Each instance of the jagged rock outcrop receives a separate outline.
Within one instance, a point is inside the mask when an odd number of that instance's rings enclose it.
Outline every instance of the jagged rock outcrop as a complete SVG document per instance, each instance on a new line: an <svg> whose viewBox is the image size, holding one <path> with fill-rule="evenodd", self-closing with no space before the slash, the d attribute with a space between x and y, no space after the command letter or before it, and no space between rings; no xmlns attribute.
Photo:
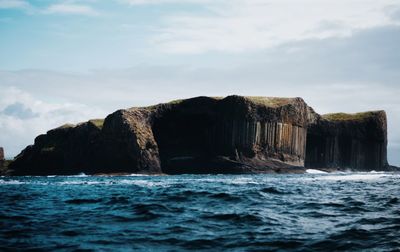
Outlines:
<svg viewBox="0 0 400 252"><path fill-rule="evenodd" d="M4 152L4 150L1 146L0 149L0 175L9 175L10 173L10 169L9 171L8 166L10 162L10 160L6 160Z"/></svg>
<svg viewBox="0 0 400 252"><path fill-rule="evenodd" d="M388 168L387 155L387 120L385 111L370 112L354 114L345 114L341 113L318 116L316 120L309 125L307 140L306 166L318 168L322 167L363 170L384 170Z"/></svg>
<svg viewBox="0 0 400 252"><path fill-rule="evenodd" d="M89 173L103 172L107 173L112 172L145 173L162 173L161 168L157 143L154 138L151 125L151 110L144 108L131 108L133 109L120 110L110 115L105 119L102 133L97 143L97 154L95 160L96 164L90 169Z"/></svg>
<svg viewBox="0 0 400 252"><path fill-rule="evenodd" d="M24 149L15 159L10 165L14 175L27 175L70 174L76 174L87 170L95 164L94 160L98 157L96 148L98 139L101 131L101 123L99 126L99 121L94 120L76 125L64 125L60 127L49 131L45 134L37 136L33 144Z"/></svg>
<svg viewBox="0 0 400 252"><path fill-rule="evenodd" d="M1 146L0 149L0 162L4 161L5 160L4 151L4 150Z"/></svg>
<svg viewBox="0 0 400 252"><path fill-rule="evenodd" d="M2 170L4 166L5 161L4 150L1 146L0 149L0 170Z"/></svg>
<svg viewBox="0 0 400 252"><path fill-rule="evenodd" d="M171 174L194 173L234 173L303 172L305 167L326 168L383 169L387 168L386 153L386 116L383 112L369 113L358 120L338 119L338 115L320 116L300 98L278 98L230 96L225 98L211 97L200 97L147 107L119 110L111 114L104 120L92 120L75 126L68 125L54 129L36 138L34 145L28 147L18 155L10 167L16 175L76 174L82 172L89 174L104 173L164 173Z"/></svg>

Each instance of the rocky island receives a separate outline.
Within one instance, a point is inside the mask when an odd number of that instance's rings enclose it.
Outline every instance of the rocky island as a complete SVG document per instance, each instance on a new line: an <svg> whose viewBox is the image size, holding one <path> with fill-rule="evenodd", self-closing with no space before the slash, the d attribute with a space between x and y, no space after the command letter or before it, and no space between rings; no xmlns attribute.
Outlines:
<svg viewBox="0 0 400 252"><path fill-rule="evenodd" d="M330 171L348 169L362 171L395 169L387 163L387 119L384 111L378 111L353 114L340 114L319 115L300 98L253 97L229 96L224 98L216 97L199 97L146 107L137 107L115 111L104 119L91 120L75 125L67 124L51 130L35 139L34 144L25 148L9 165L9 172L14 175L64 175L81 173L90 174L132 173L151 174L191 174L224 173L283 173L287 172L300 173L309 168L316 168Z"/></svg>

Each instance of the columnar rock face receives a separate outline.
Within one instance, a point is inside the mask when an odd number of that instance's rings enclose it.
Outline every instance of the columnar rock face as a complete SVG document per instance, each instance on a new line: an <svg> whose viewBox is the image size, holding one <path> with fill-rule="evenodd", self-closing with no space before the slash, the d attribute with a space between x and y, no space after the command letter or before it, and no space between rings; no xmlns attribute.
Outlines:
<svg viewBox="0 0 400 252"><path fill-rule="evenodd" d="M164 173L171 174L194 173L231 173L302 172L306 167L325 168L383 169L387 166L386 155L386 115L382 112L378 112L348 116L330 115L321 117L300 98L276 98L229 96L225 98L200 97L141 108L133 108L114 112L104 120L93 120L76 125L67 125L57 128L37 137L34 145L29 146L18 155L9 167L17 175L76 174L82 172L89 174L104 173Z"/></svg>
<svg viewBox="0 0 400 252"><path fill-rule="evenodd" d="M1 146L0 149L0 161L4 161L5 160L4 151L4 150Z"/></svg>
<svg viewBox="0 0 400 252"><path fill-rule="evenodd" d="M3 167L5 162L4 151L4 150L1 146L0 148L0 169L1 171Z"/></svg>
<svg viewBox="0 0 400 252"><path fill-rule="evenodd" d="M153 131L159 147L162 166L162 171L169 173L199 173L250 172L254 171L261 172L268 172L270 167L279 166L284 167L304 165L306 133L307 125L307 106L301 98L271 98L231 96L224 99L216 98L200 97L183 101L170 105L162 105L157 108L153 122Z"/></svg>
<svg viewBox="0 0 400 252"><path fill-rule="evenodd" d="M375 112L370 112L354 114L331 114L320 117L313 123L309 127L308 131L307 144L306 166L311 167L320 167L343 168L362 170L383 170L388 167L387 156L387 121L385 111L377 111Z"/></svg>
<svg viewBox="0 0 400 252"><path fill-rule="evenodd" d="M248 157L255 157L261 160L272 159L279 160L292 165L302 166L304 165L307 122L307 106L301 98L256 98L229 97L221 102L221 109L218 123L214 129L215 135L213 144L219 147L221 154L226 154L238 152Z"/></svg>

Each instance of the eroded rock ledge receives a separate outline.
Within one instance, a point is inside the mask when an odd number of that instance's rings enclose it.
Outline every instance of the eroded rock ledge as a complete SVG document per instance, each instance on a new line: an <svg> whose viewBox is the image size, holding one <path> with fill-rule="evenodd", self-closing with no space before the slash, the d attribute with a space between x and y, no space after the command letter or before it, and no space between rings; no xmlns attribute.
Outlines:
<svg viewBox="0 0 400 252"><path fill-rule="evenodd" d="M109 115L103 120L92 120L76 125L64 125L36 138L34 144L22 151L9 166L14 175L76 174L82 172L87 174L122 173L174 174L191 173L259 173L282 172L303 172L307 167L333 169L378 170L389 170L386 156L387 136L386 115L384 111L370 112L351 115L343 114L319 115L300 98L280 98L229 96L224 98L210 97L199 97L146 107L119 110Z"/></svg>

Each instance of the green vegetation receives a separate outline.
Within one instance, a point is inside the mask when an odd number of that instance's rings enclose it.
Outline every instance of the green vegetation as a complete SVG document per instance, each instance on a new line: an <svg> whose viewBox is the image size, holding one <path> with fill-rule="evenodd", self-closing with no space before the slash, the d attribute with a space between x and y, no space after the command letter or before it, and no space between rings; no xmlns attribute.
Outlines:
<svg viewBox="0 0 400 252"><path fill-rule="evenodd" d="M211 96L210 98L216 99L217 100L221 100L225 98L226 97L218 96Z"/></svg>
<svg viewBox="0 0 400 252"><path fill-rule="evenodd" d="M365 112L352 114L344 113L334 113L322 115L322 118L332 121L351 121L349 120L357 121L366 119L372 117L376 115L376 112L372 111L368 111L370 112Z"/></svg>
<svg viewBox="0 0 400 252"><path fill-rule="evenodd" d="M182 103L184 101L192 99L190 98L188 99L181 99L173 100L167 103L167 104L171 104L173 105ZM220 100L224 98L225 97L207 97L209 98L217 100Z"/></svg>
<svg viewBox="0 0 400 252"><path fill-rule="evenodd" d="M269 107L278 107L286 105L290 103L292 99L290 98L271 97L252 96L246 96L245 98L259 105L263 105Z"/></svg>
<svg viewBox="0 0 400 252"><path fill-rule="evenodd" d="M282 106L292 103L293 102L293 98L270 97L254 96L244 96L245 99L258 105L261 105L274 108ZM185 101L192 99L193 98L188 98L190 99L181 99L173 100L165 104L173 105L177 105L180 104ZM227 97L215 96L211 96L213 97L207 97L209 98L217 100L221 100ZM149 109L153 109L157 108L157 107L162 104L158 104L156 105L152 105L144 108Z"/></svg>
<svg viewBox="0 0 400 252"><path fill-rule="evenodd" d="M61 126L56 128L57 129L64 129L69 128L73 128L76 126L73 124L66 123L68 124L65 124Z"/></svg>
<svg viewBox="0 0 400 252"><path fill-rule="evenodd" d="M176 99L178 100L173 100L167 103L167 104L176 105L174 104L179 104L183 101L185 100L183 99Z"/></svg>
<svg viewBox="0 0 400 252"><path fill-rule="evenodd" d="M180 99L169 101L171 102L157 104L155 105L151 105L143 108L148 109L150 109L151 110L156 108L160 105L164 104L173 105L177 105L185 101L192 99L193 98L190 98L186 99ZM219 100L223 99L225 97L207 97L209 98ZM193 97L196 98L198 97Z"/></svg>
<svg viewBox="0 0 400 252"><path fill-rule="evenodd" d="M293 98L270 97L255 96L244 96L245 99L258 105L261 105L269 107L274 107L274 108L282 106L289 104L293 101ZM187 100L190 100L191 98L187 99L181 99L173 100L165 104L173 105L177 105ZM221 100L227 97L213 96L213 97L209 97L209 98L217 100ZM161 104L156 104L158 105L154 105L146 107L144 108L148 109L154 109Z"/></svg>
<svg viewBox="0 0 400 252"><path fill-rule="evenodd" d="M5 161L0 161L0 174L3 175L7 175L8 171L9 173L8 168L9 164L13 161L11 160L3 160Z"/></svg>
<svg viewBox="0 0 400 252"><path fill-rule="evenodd" d="M97 128L101 129L103 128L104 120L105 119L92 119L88 121L97 127Z"/></svg>

